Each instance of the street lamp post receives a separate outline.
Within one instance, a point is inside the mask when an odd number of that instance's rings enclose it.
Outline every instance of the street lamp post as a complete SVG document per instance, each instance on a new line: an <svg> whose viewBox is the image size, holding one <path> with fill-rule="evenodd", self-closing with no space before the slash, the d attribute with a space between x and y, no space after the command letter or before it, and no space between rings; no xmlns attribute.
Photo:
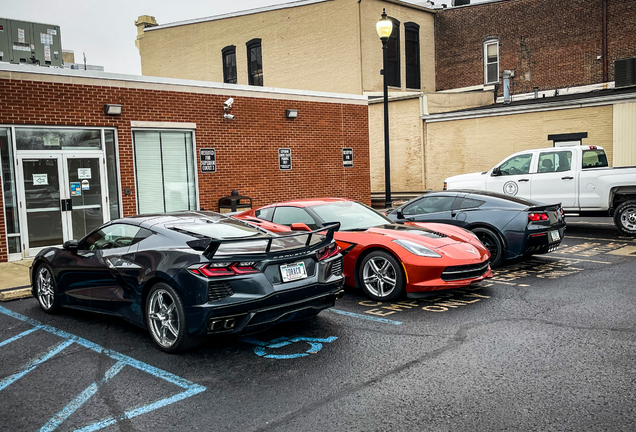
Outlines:
<svg viewBox="0 0 636 432"><path fill-rule="evenodd" d="M383 76L384 112L384 141L385 163L385 208L392 208L390 176L390 159L389 136L389 123L388 100L388 90L386 73L387 55L387 43L392 31L393 26L392 21L388 19L384 8L380 19L376 24L376 30L382 42L383 56L383 68L381 72Z"/></svg>

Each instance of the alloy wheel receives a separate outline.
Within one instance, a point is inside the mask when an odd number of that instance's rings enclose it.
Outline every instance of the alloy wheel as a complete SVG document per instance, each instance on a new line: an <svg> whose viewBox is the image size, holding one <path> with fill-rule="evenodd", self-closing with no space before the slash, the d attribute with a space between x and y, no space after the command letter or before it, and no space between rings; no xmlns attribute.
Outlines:
<svg viewBox="0 0 636 432"><path fill-rule="evenodd" d="M38 270L37 277L37 293L38 299L42 307L46 310L51 309L54 303L55 297L55 291L53 287L53 278L50 270L47 266L43 266Z"/></svg>
<svg viewBox="0 0 636 432"><path fill-rule="evenodd" d="M175 300L169 292L163 289L158 289L152 293L148 303L148 325L153 336L159 345L165 348L170 348L176 343L179 337L180 323L178 312L177 313Z"/></svg>
<svg viewBox="0 0 636 432"><path fill-rule="evenodd" d="M374 256L365 263L363 270L363 282L370 293L381 298L387 297L392 294L396 287L397 279L396 270L391 262L382 256Z"/></svg>
<svg viewBox="0 0 636 432"><path fill-rule="evenodd" d="M620 221L623 227L627 230L636 232L636 205L627 207L623 210L620 217Z"/></svg>

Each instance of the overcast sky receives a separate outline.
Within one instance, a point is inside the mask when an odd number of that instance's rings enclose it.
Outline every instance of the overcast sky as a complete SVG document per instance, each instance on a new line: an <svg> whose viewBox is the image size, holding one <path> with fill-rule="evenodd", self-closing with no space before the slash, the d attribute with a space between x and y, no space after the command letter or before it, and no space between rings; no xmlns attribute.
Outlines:
<svg viewBox="0 0 636 432"><path fill-rule="evenodd" d="M135 42L137 31L134 22L141 15L153 15L159 24L164 24L183 20L199 18L290 2L290 0L111 0L0 0L3 4L0 10L0 17L56 25L61 28L63 50L74 50L76 63L82 63L82 57L85 52L88 64L103 66L107 72L141 75L140 57ZM436 4L446 3L450 5L450 0L434 0ZM478 3L486 0L474 0L470 3ZM414 0L413 3L420 3L425 0Z"/></svg>

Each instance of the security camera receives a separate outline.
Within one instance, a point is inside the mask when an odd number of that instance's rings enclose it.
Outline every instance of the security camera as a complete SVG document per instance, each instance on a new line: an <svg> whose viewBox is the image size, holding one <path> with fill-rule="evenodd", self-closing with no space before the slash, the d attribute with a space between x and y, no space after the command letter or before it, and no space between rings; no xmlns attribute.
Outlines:
<svg viewBox="0 0 636 432"><path fill-rule="evenodd" d="M231 120L235 119L235 116L231 114L225 113L223 117L227 120Z"/></svg>
<svg viewBox="0 0 636 432"><path fill-rule="evenodd" d="M233 98L228 98L224 103L224 110L226 111L231 109L233 104L234 100Z"/></svg>

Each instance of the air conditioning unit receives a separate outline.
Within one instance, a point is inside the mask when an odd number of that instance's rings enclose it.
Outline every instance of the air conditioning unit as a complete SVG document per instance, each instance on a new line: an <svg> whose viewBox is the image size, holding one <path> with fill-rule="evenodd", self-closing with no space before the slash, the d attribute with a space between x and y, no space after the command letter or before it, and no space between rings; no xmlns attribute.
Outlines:
<svg viewBox="0 0 636 432"><path fill-rule="evenodd" d="M616 88L636 85L636 58L625 58L614 61L615 71L615 86Z"/></svg>

